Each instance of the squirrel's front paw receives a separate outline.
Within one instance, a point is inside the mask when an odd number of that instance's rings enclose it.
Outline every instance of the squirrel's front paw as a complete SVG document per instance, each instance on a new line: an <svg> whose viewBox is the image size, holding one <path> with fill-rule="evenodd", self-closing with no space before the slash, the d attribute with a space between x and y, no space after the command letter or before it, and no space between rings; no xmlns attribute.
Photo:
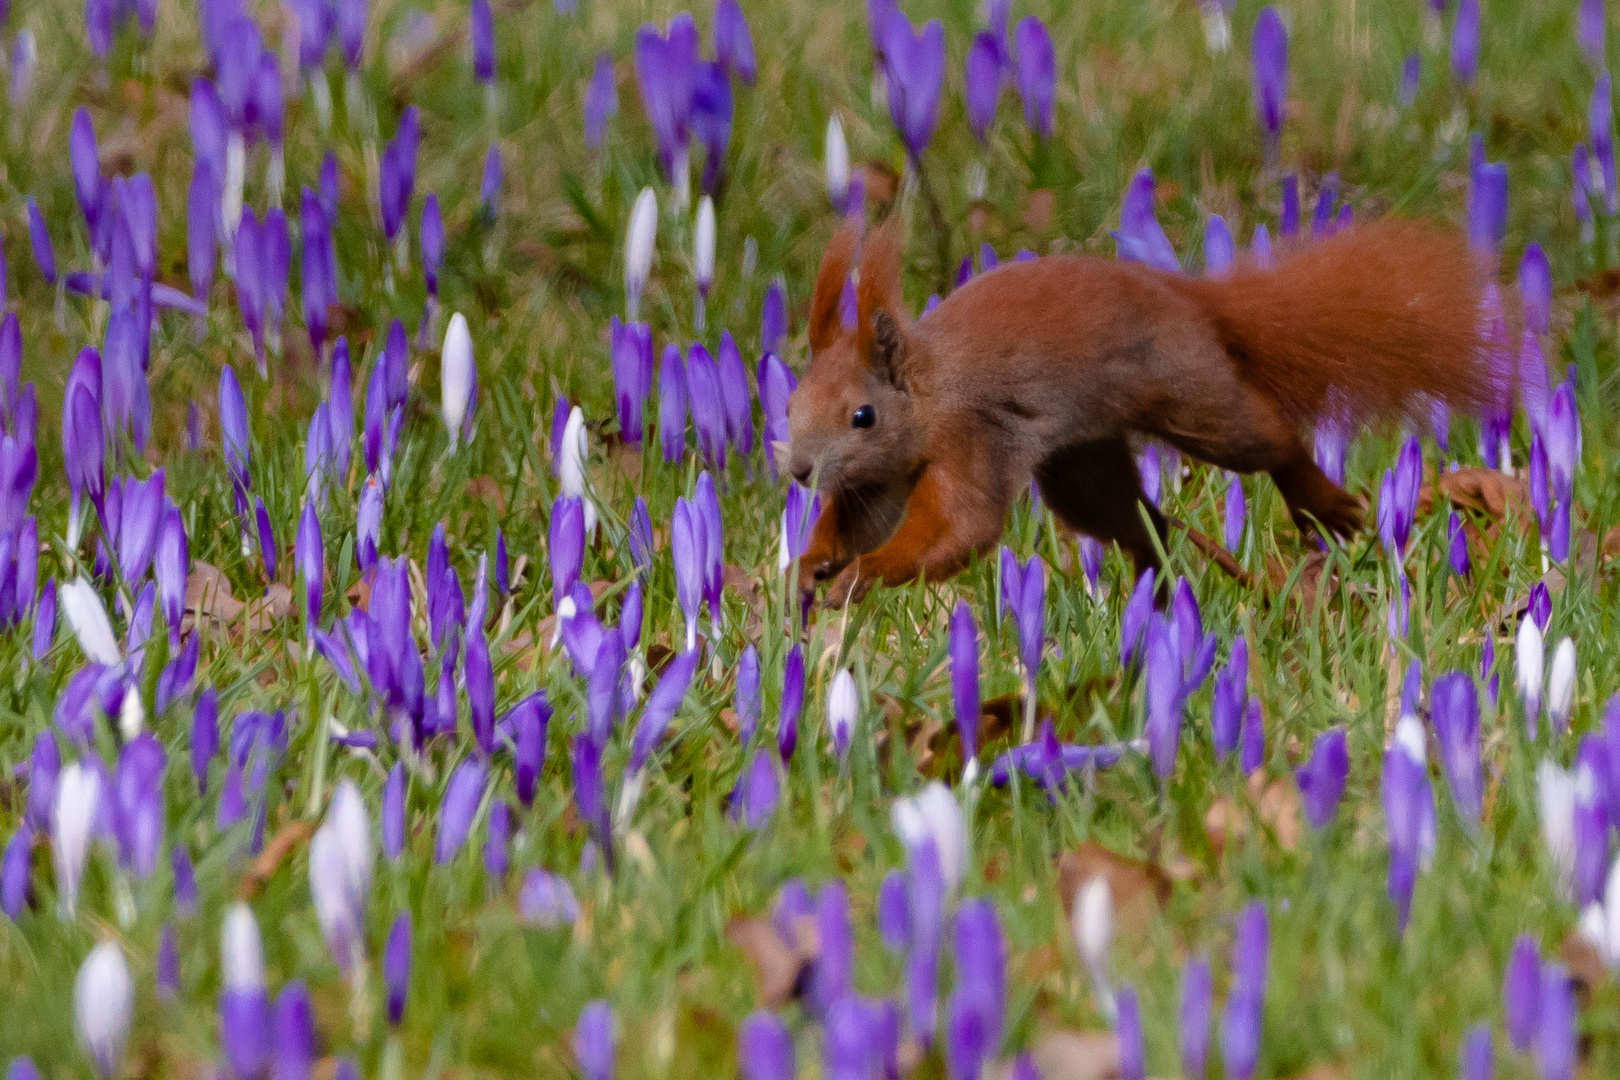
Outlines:
<svg viewBox="0 0 1620 1080"><path fill-rule="evenodd" d="M851 603L858 603L867 595L875 581L870 578L863 578L858 572L860 563L853 563L840 572L829 588L824 603L828 608L837 609Z"/></svg>

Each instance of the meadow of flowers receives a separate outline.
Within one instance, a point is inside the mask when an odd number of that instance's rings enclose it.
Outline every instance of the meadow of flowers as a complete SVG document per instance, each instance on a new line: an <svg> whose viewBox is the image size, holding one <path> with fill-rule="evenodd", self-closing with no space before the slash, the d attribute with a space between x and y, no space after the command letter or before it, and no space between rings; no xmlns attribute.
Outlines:
<svg viewBox="0 0 1620 1080"><path fill-rule="evenodd" d="M11 1080L40 1076L895 1078L1594 1077L1620 1073L1620 778L1614 312L1620 292L1620 195L1603 0L1417 0L864 5L722 0L698 10L583 0L0 1L7 83L0 175L0 1056ZM1424 404L1409 423L1364 431L1326 414L1313 431L1322 469L1368 499L1367 532L1343 545L1300 535L1270 485L1141 446L1143 492L1175 519L1161 575L1136 581L1120 552L1063 532L1033 492L1012 511L1002 549L951 581L880 590L843 610L812 603L795 583L820 500L780 474L815 265L841 218L906 217L906 290L917 314L1000 261L1077 250L1203 275L1394 212L1453 221L1494 274L1479 313L1497 404L1480 418Z"/></svg>

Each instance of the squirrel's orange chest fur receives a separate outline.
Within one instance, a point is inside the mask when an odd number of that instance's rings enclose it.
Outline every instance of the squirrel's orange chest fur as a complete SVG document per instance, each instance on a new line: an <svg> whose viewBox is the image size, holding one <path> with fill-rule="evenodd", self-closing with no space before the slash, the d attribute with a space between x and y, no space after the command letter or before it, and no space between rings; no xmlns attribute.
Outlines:
<svg viewBox="0 0 1620 1080"><path fill-rule="evenodd" d="M1075 255L1006 264L968 283L918 323L906 318L899 294L900 237L893 218L869 237L860 256L857 328L843 332L837 304L856 254L854 227L846 227L825 254L811 306L812 365L791 402L792 470L802 482L817 476L826 507L803 562L806 585L836 577L828 599L836 604L861 595L874 583L946 578L998 542L1010 504L1034 477L1048 506L1067 526L1122 545L1142 571L1156 562L1155 546L1144 525L1131 440L1157 437L1210 464L1240 472L1268 471L1299 523L1346 535L1360 526L1361 504L1322 475L1301 440L1302 428L1328 408L1360 414L1414 408L1425 395L1468 406L1486 395L1477 341L1478 280L1460 236L1399 220L1362 226L1288 256L1276 271L1245 268L1224 279L1190 280L1137 265ZM1145 516L1163 535L1164 519L1148 505Z"/></svg>

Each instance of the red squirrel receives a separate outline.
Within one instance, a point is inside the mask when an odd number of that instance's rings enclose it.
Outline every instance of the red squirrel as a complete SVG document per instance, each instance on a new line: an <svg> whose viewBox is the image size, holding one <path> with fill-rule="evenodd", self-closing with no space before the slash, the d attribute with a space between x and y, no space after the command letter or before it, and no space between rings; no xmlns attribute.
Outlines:
<svg viewBox="0 0 1620 1080"><path fill-rule="evenodd" d="M1034 479L1047 506L1068 527L1122 547L1140 574L1158 562L1139 504L1163 541L1166 519L1142 499L1132 439L1156 438L1214 466L1242 473L1269 472L1298 526L1348 537L1363 524L1363 504L1322 474L1301 433L1330 407L1356 419L1416 412L1432 399L1471 410L1492 397L1479 335L1482 270L1455 229L1392 218L1353 226L1333 237L1280 253L1272 269L1243 264L1222 277L1197 279L1103 258L1062 254L1004 264L967 282L919 321L906 314L899 287L902 240L896 213L863 240L855 222L847 223L825 250L810 305L810 368L789 401L790 473L801 483L818 483L824 507L801 563L801 588L832 580L826 601L833 606L862 598L873 585L949 578L998 543L1014 498ZM839 306L843 287L858 261L856 327L844 330Z"/></svg>

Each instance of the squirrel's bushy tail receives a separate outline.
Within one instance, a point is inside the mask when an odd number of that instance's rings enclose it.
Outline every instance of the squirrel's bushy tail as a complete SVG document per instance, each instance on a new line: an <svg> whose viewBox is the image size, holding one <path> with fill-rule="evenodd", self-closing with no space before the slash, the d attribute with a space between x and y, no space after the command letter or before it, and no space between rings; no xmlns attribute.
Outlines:
<svg viewBox="0 0 1620 1080"><path fill-rule="evenodd" d="M1245 265L1226 277L1187 283L1205 305L1242 376L1271 397L1292 419L1306 424L1332 409L1357 418L1424 411L1428 400L1439 399L1466 412L1482 408L1496 397L1482 347L1480 309L1484 278L1459 231L1409 220L1391 218L1355 225L1331 238L1282 253L1270 271Z"/></svg>

